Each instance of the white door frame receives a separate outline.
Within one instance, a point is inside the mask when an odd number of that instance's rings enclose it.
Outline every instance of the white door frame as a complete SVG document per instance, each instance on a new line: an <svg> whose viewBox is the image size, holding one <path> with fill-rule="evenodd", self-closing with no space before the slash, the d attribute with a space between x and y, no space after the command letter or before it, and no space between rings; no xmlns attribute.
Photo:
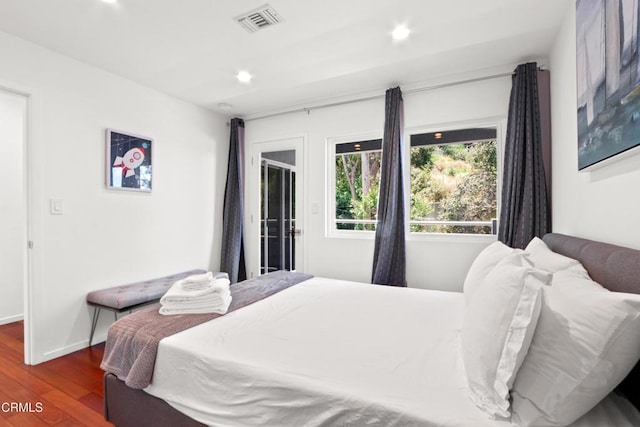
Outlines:
<svg viewBox="0 0 640 427"><path fill-rule="evenodd" d="M39 199L36 195L39 188L39 161L36 155L35 142L36 131L34 118L35 102L32 90L13 83L0 81L0 91L13 95L21 96L26 99L25 124L23 143L23 207L24 245L22 250L23 256L23 275L24 349L24 363L30 366L33 362L33 320L31 307L33 306L33 294L32 289L34 278L37 272L36 265L37 255L34 250L34 242L40 231L38 223L35 219L35 212L39 210Z"/></svg>
<svg viewBox="0 0 640 427"><path fill-rule="evenodd" d="M260 274L260 213L261 153L275 151L296 150L296 227L302 230L301 234L296 237L296 271L306 271L307 262L306 258L307 248L305 233L307 228L305 212L306 200L306 187L304 146L306 137L302 136L284 138L264 141L255 141L250 143L247 151L248 155L246 160L247 170L246 195L245 200L248 211L245 216L245 254L247 265L247 278L255 277Z"/></svg>

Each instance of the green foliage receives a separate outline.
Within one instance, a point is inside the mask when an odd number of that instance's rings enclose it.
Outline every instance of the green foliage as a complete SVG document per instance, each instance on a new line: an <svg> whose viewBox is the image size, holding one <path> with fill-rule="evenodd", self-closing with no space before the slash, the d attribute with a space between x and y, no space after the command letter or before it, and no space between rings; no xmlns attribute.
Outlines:
<svg viewBox="0 0 640 427"><path fill-rule="evenodd" d="M351 212L353 208L350 188L346 173L340 156L336 156L336 163L335 167L336 173L336 218L341 219L352 219L353 217Z"/></svg>
<svg viewBox="0 0 640 427"><path fill-rule="evenodd" d="M336 219L375 219L377 214L377 206L381 152L363 152L336 155ZM375 230L375 224L360 224L338 223L338 229L363 230ZM363 177L363 169L368 172Z"/></svg>
<svg viewBox="0 0 640 427"><path fill-rule="evenodd" d="M411 168L418 167L425 167L423 166L431 167L433 160L432 158L435 150L433 146L423 146L411 149L410 160Z"/></svg>
<svg viewBox="0 0 640 427"><path fill-rule="evenodd" d="M442 153L451 159L456 160L469 161L469 154L467 146L472 144L448 144L444 145L438 146Z"/></svg>
<svg viewBox="0 0 640 427"><path fill-rule="evenodd" d="M372 184L368 192L359 199L354 202L352 212L355 219L375 219L377 215L379 188L379 180L376 180L376 182ZM375 224L356 224L354 229L359 230L375 230Z"/></svg>
<svg viewBox="0 0 640 427"><path fill-rule="evenodd" d="M472 167L471 171L463 176L456 188L442 204L442 211L439 219L458 221L487 221L496 217L496 180L497 176L496 157L496 148L495 141L486 141L471 145L468 151ZM460 233L489 234L491 231L490 227L473 227L451 226L449 232Z"/></svg>
<svg viewBox="0 0 640 427"><path fill-rule="evenodd" d="M474 143L416 147L411 149L410 173L411 177L410 214L412 221L489 221L496 216L496 188L497 166L496 141L485 141ZM378 151L367 153L350 153L336 156L336 219L376 219L377 211L381 155ZM491 233L490 227L469 227L445 225L427 225L413 224L410 231L423 232L462 233ZM337 224L340 229L372 230L376 227L371 224ZM369 170L366 186L363 180L363 161L365 171Z"/></svg>
<svg viewBox="0 0 640 427"><path fill-rule="evenodd" d="M494 175L497 175L497 159L496 140L492 141L486 141L477 143L472 145L469 150L471 154L471 163L475 169L485 171Z"/></svg>

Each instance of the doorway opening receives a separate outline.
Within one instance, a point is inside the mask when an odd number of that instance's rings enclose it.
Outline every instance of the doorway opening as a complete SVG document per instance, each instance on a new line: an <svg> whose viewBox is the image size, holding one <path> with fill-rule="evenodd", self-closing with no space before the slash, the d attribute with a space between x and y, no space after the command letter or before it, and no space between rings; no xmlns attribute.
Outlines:
<svg viewBox="0 0 640 427"><path fill-rule="evenodd" d="M0 155L4 160L4 165L0 170L0 199L2 204L0 227L0 256L3 261L0 265L1 288L0 297L0 325L13 325L13 329L21 328L25 363L30 363L30 341L28 311L28 281L29 261L27 245L28 239L28 202L27 167L28 105L29 99L28 95L0 86L0 132L3 136L0 140Z"/></svg>
<svg viewBox="0 0 640 427"><path fill-rule="evenodd" d="M247 257L248 277L254 277L278 270L305 271L306 261L305 224L305 176L304 137L290 137L290 138L249 143L247 166L248 173L246 201L248 208L245 226L245 253Z"/></svg>
<svg viewBox="0 0 640 427"><path fill-rule="evenodd" d="M261 157L261 241L260 273L265 274L273 271L282 270L295 271L296 267L295 247L296 243L296 235L300 233L296 226L296 185L295 150L272 152L262 152Z"/></svg>

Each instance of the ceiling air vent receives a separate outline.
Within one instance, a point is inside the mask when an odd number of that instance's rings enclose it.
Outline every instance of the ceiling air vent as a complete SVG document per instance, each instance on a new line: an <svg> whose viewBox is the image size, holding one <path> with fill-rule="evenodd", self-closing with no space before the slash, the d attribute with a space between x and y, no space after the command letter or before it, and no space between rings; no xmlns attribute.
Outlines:
<svg viewBox="0 0 640 427"><path fill-rule="evenodd" d="M283 18L268 4L264 5L251 11L235 17L234 19L244 28L249 32L253 33L257 31L281 22Z"/></svg>

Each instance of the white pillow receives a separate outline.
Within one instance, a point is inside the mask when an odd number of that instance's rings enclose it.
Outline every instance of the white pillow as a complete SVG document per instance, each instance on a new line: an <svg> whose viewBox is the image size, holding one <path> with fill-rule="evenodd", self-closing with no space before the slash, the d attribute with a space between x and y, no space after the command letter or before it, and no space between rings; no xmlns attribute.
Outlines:
<svg viewBox="0 0 640 427"><path fill-rule="evenodd" d="M529 259L535 267L553 273L564 270L573 269L581 274L586 278L589 278L588 274L580 262L576 260L554 252L538 237L534 237L529 243L525 249L525 250L529 255Z"/></svg>
<svg viewBox="0 0 640 427"><path fill-rule="evenodd" d="M522 426L542 425L559 426L572 423L592 408L622 381L640 358L640 295L610 292L591 280L577 277L569 273L556 273L551 286L543 288L543 302L539 320L529 351L519 371L512 389L512 403L513 421Z"/></svg>
<svg viewBox="0 0 640 427"><path fill-rule="evenodd" d="M510 247L499 241L496 241L482 250L473 262L468 271L463 286L463 290L466 303L468 304L472 296L481 283L487 276L492 269L504 258L508 255L517 251L522 252L521 250L517 250Z"/></svg>
<svg viewBox="0 0 640 427"><path fill-rule="evenodd" d="M551 278L550 274L532 267L523 252L515 252L502 259L481 283L467 307L461 333L462 356L467 376L471 400L481 409L493 417L509 417L509 390L530 344L539 314L541 289Z"/></svg>

